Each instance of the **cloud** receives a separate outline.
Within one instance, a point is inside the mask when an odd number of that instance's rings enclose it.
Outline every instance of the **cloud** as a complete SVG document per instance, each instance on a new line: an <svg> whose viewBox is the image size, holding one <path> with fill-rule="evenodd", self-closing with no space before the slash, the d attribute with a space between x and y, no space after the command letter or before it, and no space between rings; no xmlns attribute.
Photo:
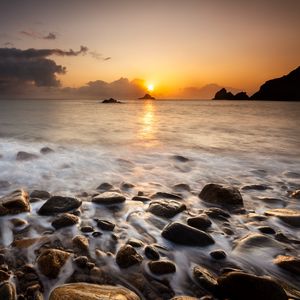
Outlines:
<svg viewBox="0 0 300 300"><path fill-rule="evenodd" d="M100 60L107 61L111 59L111 57L103 57L103 56L102 54L97 52L98 51L90 51L89 54L94 58L98 60Z"/></svg>
<svg viewBox="0 0 300 300"><path fill-rule="evenodd" d="M67 51L59 49L30 49L24 50L13 48L0 48L0 92L9 95L14 94L16 90L20 91L30 89L31 91L33 87L60 87L60 82L57 78L57 74L66 74L66 67L59 65L52 59L47 58L52 55L63 56L77 56L81 54L85 54L88 50L88 47L81 46L79 50L75 51L71 49Z"/></svg>
<svg viewBox="0 0 300 300"><path fill-rule="evenodd" d="M44 35L41 33L33 31L29 31L23 30L19 32L19 33L27 37L33 38L34 39L38 39L53 40L57 39L57 34L52 32L50 32L46 35Z"/></svg>
<svg viewBox="0 0 300 300"><path fill-rule="evenodd" d="M53 40L57 39L57 34L56 34L52 32L48 32L50 33L42 38L48 40Z"/></svg>

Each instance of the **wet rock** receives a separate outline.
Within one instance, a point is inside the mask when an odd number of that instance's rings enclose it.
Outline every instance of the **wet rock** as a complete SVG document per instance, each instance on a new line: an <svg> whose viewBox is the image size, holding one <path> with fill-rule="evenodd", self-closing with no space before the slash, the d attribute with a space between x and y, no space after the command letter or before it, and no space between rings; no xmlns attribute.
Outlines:
<svg viewBox="0 0 300 300"><path fill-rule="evenodd" d="M270 205L276 205L285 206L285 201L279 198L269 197L259 197L256 199L258 199L263 202Z"/></svg>
<svg viewBox="0 0 300 300"><path fill-rule="evenodd" d="M1 198L0 199L0 215L14 214L18 214L24 212L29 212L30 210L30 206L28 193L23 190L17 190Z"/></svg>
<svg viewBox="0 0 300 300"><path fill-rule="evenodd" d="M116 258L116 262L119 266L121 268L127 268L132 266L136 264L140 264L142 262L142 258L131 245L125 245L121 247L117 253Z"/></svg>
<svg viewBox="0 0 300 300"><path fill-rule="evenodd" d="M38 155L30 153L23 151L21 151L17 153L16 158L17 161L23 161L35 159L39 157Z"/></svg>
<svg viewBox="0 0 300 300"><path fill-rule="evenodd" d="M113 187L114 186L109 183L106 182L101 184L97 187L97 190L107 191L113 188Z"/></svg>
<svg viewBox="0 0 300 300"><path fill-rule="evenodd" d="M155 215L160 217L171 218L178 214L179 213L185 210L186 208L185 204L183 204L177 201L171 200L162 200L158 201L152 201L149 205L147 211L150 212Z"/></svg>
<svg viewBox="0 0 300 300"><path fill-rule="evenodd" d="M142 241L134 238L131 238L125 243L132 246L133 247L139 248L143 246L144 244Z"/></svg>
<svg viewBox="0 0 300 300"><path fill-rule="evenodd" d="M162 236L166 239L178 244L194 246L205 246L209 245L214 244L214 241L212 237L208 234L202 231L190 226L177 222L172 222L165 227L162 232Z"/></svg>
<svg viewBox="0 0 300 300"><path fill-rule="evenodd" d="M121 184L121 189L123 190L127 190L131 189L135 187L135 185L130 183L124 182Z"/></svg>
<svg viewBox="0 0 300 300"><path fill-rule="evenodd" d="M199 196L203 201L213 204L217 204L223 206L243 206L243 201L242 197L240 193L237 189L233 187L229 187L216 184L206 184L200 193Z"/></svg>
<svg viewBox="0 0 300 300"><path fill-rule="evenodd" d="M95 219L95 220L97 223L97 227L101 229L101 230L108 231L113 231L115 227L115 224L107 220Z"/></svg>
<svg viewBox="0 0 300 300"><path fill-rule="evenodd" d="M23 238L18 240L14 240L12 244L10 245L14 248L22 249L26 249L30 247L36 243L39 242L48 242L48 238L46 237L38 237L36 238Z"/></svg>
<svg viewBox="0 0 300 300"><path fill-rule="evenodd" d="M173 298L169 300L196 300L200 298L198 298L187 296L175 296L177 297L173 297ZM203 298L199 299L201 300Z"/></svg>
<svg viewBox="0 0 300 300"><path fill-rule="evenodd" d="M261 226L257 228L260 232L267 234L274 234L276 233L274 229L268 226Z"/></svg>
<svg viewBox="0 0 300 300"><path fill-rule="evenodd" d="M293 210L287 209L281 208L283 209L278 208L280 209L275 209L269 210L265 212L265 215L269 216L273 216L278 218L285 223L291 226L296 227L300 227L300 211L298 210Z"/></svg>
<svg viewBox="0 0 300 300"><path fill-rule="evenodd" d="M83 202L75 198L58 196L53 196L47 200L39 210L38 213L41 215L55 215L59 213L63 213L71 211L76 209L81 206L82 203Z"/></svg>
<svg viewBox="0 0 300 300"><path fill-rule="evenodd" d="M221 250L213 250L215 251L211 251L210 254L211 257L217 260L225 259L226 257L226 255L225 251Z"/></svg>
<svg viewBox="0 0 300 300"><path fill-rule="evenodd" d="M87 252L89 248L89 241L87 237L81 235L77 235L72 239L73 247L77 250L84 252Z"/></svg>
<svg viewBox="0 0 300 300"><path fill-rule="evenodd" d="M49 154L54 152L54 150L49 147L45 146L47 147L44 147L40 149L40 153L44 155Z"/></svg>
<svg viewBox="0 0 300 300"><path fill-rule="evenodd" d="M217 289L217 280L216 276L207 269L201 266L195 266L193 270L193 275L197 283L199 284L205 289L213 293L215 293Z"/></svg>
<svg viewBox="0 0 300 300"><path fill-rule="evenodd" d="M64 265L70 256L70 253L61 250L55 249L47 249L49 250L44 250L37 260L38 267L41 273L49 278L53 279L57 277L61 269Z"/></svg>
<svg viewBox="0 0 300 300"><path fill-rule="evenodd" d="M145 255L148 259L153 260L157 260L161 257L160 256L158 252L154 247L150 246L146 246L144 250Z"/></svg>
<svg viewBox="0 0 300 300"><path fill-rule="evenodd" d="M18 218L13 218L10 220L14 227L20 227L24 226L28 224L26 220Z"/></svg>
<svg viewBox="0 0 300 300"><path fill-rule="evenodd" d="M98 195L92 198L92 202L96 203L97 204L101 204L105 205L116 204L122 203L126 201L126 199L122 194L115 192L105 192L103 193Z"/></svg>
<svg viewBox="0 0 300 300"><path fill-rule="evenodd" d="M181 162L187 162L190 160L188 158L180 155L175 155L174 154L173 159L178 161Z"/></svg>
<svg viewBox="0 0 300 300"><path fill-rule="evenodd" d="M7 300L17 300L16 289L13 283L9 282L4 282L0 287L0 299Z"/></svg>
<svg viewBox="0 0 300 300"><path fill-rule="evenodd" d="M94 231L94 228L91 226L82 226L80 229L81 232L86 233L90 233Z"/></svg>
<svg viewBox="0 0 300 300"><path fill-rule="evenodd" d="M181 184L177 184L173 186L173 190L178 192L187 191L185 192L190 192L191 190L190 186L188 184L180 183Z"/></svg>
<svg viewBox="0 0 300 300"><path fill-rule="evenodd" d="M7 181L4 180L0 180L0 189L5 189L9 188L11 184Z"/></svg>
<svg viewBox="0 0 300 300"><path fill-rule="evenodd" d="M194 217L191 217L187 219L187 223L188 225L198 229L201 230L205 230L209 228L212 224L212 223L209 218L205 214Z"/></svg>
<svg viewBox="0 0 300 300"><path fill-rule="evenodd" d="M253 184L251 185L247 185L242 187L242 190L247 191L255 190L258 191L264 191L268 189L273 189L268 186L263 184Z"/></svg>
<svg viewBox="0 0 300 300"><path fill-rule="evenodd" d="M210 218L217 219L225 221L227 221L228 218L230 218L230 215L222 209L214 207L215 208L210 208L206 210L205 209L205 214L209 216Z"/></svg>
<svg viewBox="0 0 300 300"><path fill-rule="evenodd" d="M218 283L221 294L231 300L254 300L264 300L268 299L277 300L289 300L283 288L275 282L275 281L268 277L261 277L241 272L230 272L218 278Z"/></svg>
<svg viewBox="0 0 300 300"><path fill-rule="evenodd" d="M49 192L41 190L35 190L31 192L30 197L31 198L37 198L45 200L49 199L51 196L51 194Z"/></svg>
<svg viewBox="0 0 300 300"><path fill-rule="evenodd" d="M300 276L300 258L293 256L278 255L273 261L273 263L279 267L296 275Z"/></svg>
<svg viewBox="0 0 300 300"><path fill-rule="evenodd" d="M74 259L74 263L79 267L81 268L85 268L87 265L89 261L88 260L87 256L80 256Z"/></svg>
<svg viewBox="0 0 300 300"><path fill-rule="evenodd" d="M2 270L0 270L0 282L2 282L8 280L10 278L10 274L9 274L6 272Z"/></svg>
<svg viewBox="0 0 300 300"><path fill-rule="evenodd" d="M179 200L183 200L183 198L179 195L163 192L157 192L150 197L153 199L166 199Z"/></svg>
<svg viewBox="0 0 300 300"><path fill-rule="evenodd" d="M160 275L172 273L175 273L176 271L176 267L174 263L170 261L166 260L163 260L159 261L152 261L148 263L148 266L150 270L153 274Z"/></svg>
<svg viewBox="0 0 300 300"><path fill-rule="evenodd" d="M69 284L65 284L57 287L52 291L50 295L49 300L60 300L64 299L69 300L94 300L98 299L117 300L140 300L140 298L133 292L123 287L119 286L98 285L94 284L84 283L73 283Z"/></svg>
<svg viewBox="0 0 300 300"><path fill-rule="evenodd" d="M59 229L65 227L72 226L78 223L80 218L72 214L66 213L60 215L53 220L52 225L55 229Z"/></svg>
<svg viewBox="0 0 300 300"><path fill-rule="evenodd" d="M92 234L92 236L96 238L102 236L103 234L103 233L98 231L94 231Z"/></svg>
<svg viewBox="0 0 300 300"><path fill-rule="evenodd" d="M138 201L145 202L151 201L151 199L147 197L143 196L135 196L131 199L134 201Z"/></svg>
<svg viewBox="0 0 300 300"><path fill-rule="evenodd" d="M291 195L291 197L296 199L300 199L300 190L298 190L294 191ZM1 183L0 185L1 187Z"/></svg>

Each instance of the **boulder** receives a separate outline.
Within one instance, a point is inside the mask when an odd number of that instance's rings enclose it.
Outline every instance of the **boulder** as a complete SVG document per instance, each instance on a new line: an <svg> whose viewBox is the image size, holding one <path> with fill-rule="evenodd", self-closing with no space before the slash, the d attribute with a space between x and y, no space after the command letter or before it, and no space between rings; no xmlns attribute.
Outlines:
<svg viewBox="0 0 300 300"><path fill-rule="evenodd" d="M44 155L49 154L54 152L54 150L49 147L44 147L40 149L40 153Z"/></svg>
<svg viewBox="0 0 300 300"><path fill-rule="evenodd" d="M218 284L221 295L225 298L227 297L231 300L264 300L268 299L277 300L289 300L283 288L272 279L269 277L262 277L240 272L233 271L221 276L218 279Z"/></svg>
<svg viewBox="0 0 300 300"><path fill-rule="evenodd" d="M300 199L300 190L298 190L294 191L291 195L291 197L296 199Z"/></svg>
<svg viewBox="0 0 300 300"><path fill-rule="evenodd" d="M209 218L205 214L194 217L191 217L187 219L187 223L188 225L198 229L201 230L205 230L209 228L212 224L212 223Z"/></svg>
<svg viewBox="0 0 300 300"><path fill-rule="evenodd" d="M13 283L9 282L4 282L0 287L0 299L7 300L17 300L17 296L16 289Z"/></svg>
<svg viewBox="0 0 300 300"><path fill-rule="evenodd" d="M273 189L268 186L263 184L253 184L251 185L247 185L242 187L242 190L249 191L253 190L260 191L264 191L269 189Z"/></svg>
<svg viewBox="0 0 300 300"><path fill-rule="evenodd" d="M148 246L145 247L144 252L146 257L151 260L157 260L161 257L160 256L157 250L153 247L148 245Z"/></svg>
<svg viewBox="0 0 300 300"><path fill-rule="evenodd" d="M65 227L72 226L78 223L79 221L79 217L72 214L66 213L64 213L58 216L52 221L52 225L55 229L59 229Z"/></svg>
<svg viewBox="0 0 300 300"><path fill-rule="evenodd" d="M101 183L97 188L97 190L106 191L107 191L113 188L113 185L109 184L111 183L103 182L105 183Z"/></svg>
<svg viewBox="0 0 300 300"><path fill-rule="evenodd" d="M92 198L92 202L96 203L97 204L101 204L105 205L116 204L122 203L126 201L126 199L122 194L115 192L105 192L103 193L98 195Z"/></svg>
<svg viewBox="0 0 300 300"><path fill-rule="evenodd" d="M220 249L212 251L211 250L210 255L211 257L217 260L225 259L226 257L226 255L225 251L224 251Z"/></svg>
<svg viewBox="0 0 300 300"><path fill-rule="evenodd" d="M179 200L183 200L183 198L179 195L169 193L165 192L157 192L150 197L153 199L166 199Z"/></svg>
<svg viewBox="0 0 300 300"><path fill-rule="evenodd" d="M153 274L160 275L172 273L175 273L176 271L176 267L174 263L168 260L161 260L159 261L152 261L148 263L148 266L150 270Z"/></svg>
<svg viewBox="0 0 300 300"><path fill-rule="evenodd" d="M283 269L292 273L297 276L300 276L300 258L294 256L278 255L273 261L274 264Z"/></svg>
<svg viewBox="0 0 300 300"><path fill-rule="evenodd" d="M291 226L296 227L300 227L300 211L298 210L294 210L282 208L277 208L279 209L272 209L265 212L265 215L269 216L273 216L278 218L285 223Z"/></svg>
<svg viewBox="0 0 300 300"><path fill-rule="evenodd" d="M199 266L195 266L193 270L193 275L197 283L201 285L204 289L213 293L215 293L217 289L217 277L207 269L204 267L197 265Z"/></svg>
<svg viewBox="0 0 300 300"><path fill-rule="evenodd" d="M21 151L17 153L16 158L17 161L25 161L35 159L39 157L38 155L30 153L23 151Z"/></svg>
<svg viewBox="0 0 300 300"><path fill-rule="evenodd" d="M131 245L125 244L127 245L122 246L117 253L116 258L116 262L119 266L121 268L127 268L132 266L136 264L140 264L142 262L142 258L137 252Z"/></svg>
<svg viewBox="0 0 300 300"><path fill-rule="evenodd" d="M65 284L57 287L52 291L50 295L49 300L96 300L100 299L115 300L140 300L140 298L133 292L124 287L118 286L99 285L86 283L73 283L69 284Z"/></svg>
<svg viewBox="0 0 300 300"><path fill-rule="evenodd" d="M38 267L41 273L51 279L57 278L61 269L64 265L70 256L70 253L61 250L55 249L48 249L43 251L40 255L37 260Z"/></svg>
<svg viewBox="0 0 300 300"><path fill-rule="evenodd" d="M83 202L75 198L58 196L53 196L47 200L39 210L38 213L41 215L55 215L59 213L62 213L71 211L76 209L80 207L82 203Z"/></svg>
<svg viewBox="0 0 300 300"><path fill-rule="evenodd" d="M180 183L178 184L177 184L172 187L174 191L175 190L177 192L181 192L185 191L186 192L190 192L191 190L190 186L188 184Z"/></svg>
<svg viewBox="0 0 300 300"><path fill-rule="evenodd" d="M217 184L206 184L200 193L199 196L202 200L211 204L215 204L223 206L243 206L243 200L239 190L233 187L224 186Z"/></svg>
<svg viewBox="0 0 300 300"><path fill-rule="evenodd" d="M17 190L1 198L0 199L0 216L2 215L13 214L17 214L30 211L30 205L28 193L23 190Z"/></svg>
<svg viewBox="0 0 300 300"><path fill-rule="evenodd" d="M208 234L202 231L190 226L177 222L172 222L165 227L162 232L162 236L166 239L179 244L191 246L205 246L209 245L214 244L214 241L212 237Z"/></svg>
<svg viewBox="0 0 300 300"><path fill-rule="evenodd" d="M30 197L31 198L37 198L45 200L50 198L51 196L51 194L49 192L41 190L35 190L31 192Z"/></svg>
<svg viewBox="0 0 300 300"><path fill-rule="evenodd" d="M73 248L74 246L75 250L79 250L79 252L87 252L89 248L89 239L86 237L82 235L76 235L72 240Z"/></svg>
<svg viewBox="0 0 300 300"><path fill-rule="evenodd" d="M160 217L171 218L178 214L186 209L186 205L174 200L162 200L158 201L152 201L149 205L147 211L150 212L155 215Z"/></svg>
<svg viewBox="0 0 300 300"><path fill-rule="evenodd" d="M115 227L115 224L107 220L97 219L94 220L97 222L97 227L103 230L108 231L113 231Z"/></svg>

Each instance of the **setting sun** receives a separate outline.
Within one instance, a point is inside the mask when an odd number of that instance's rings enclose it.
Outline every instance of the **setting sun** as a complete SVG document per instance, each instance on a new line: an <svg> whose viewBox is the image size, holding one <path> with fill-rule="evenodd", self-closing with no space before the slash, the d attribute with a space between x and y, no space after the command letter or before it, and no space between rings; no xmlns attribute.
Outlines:
<svg viewBox="0 0 300 300"><path fill-rule="evenodd" d="M147 86L147 90L151 92L154 90L154 85L152 84L148 84Z"/></svg>

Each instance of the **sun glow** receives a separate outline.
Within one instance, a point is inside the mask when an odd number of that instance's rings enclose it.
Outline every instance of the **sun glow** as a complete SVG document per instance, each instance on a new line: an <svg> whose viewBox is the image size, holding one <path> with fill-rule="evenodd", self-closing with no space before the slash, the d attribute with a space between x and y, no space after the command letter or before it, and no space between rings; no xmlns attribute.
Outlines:
<svg viewBox="0 0 300 300"><path fill-rule="evenodd" d="M152 84L148 84L147 86L147 90L150 92L154 91L154 85Z"/></svg>

